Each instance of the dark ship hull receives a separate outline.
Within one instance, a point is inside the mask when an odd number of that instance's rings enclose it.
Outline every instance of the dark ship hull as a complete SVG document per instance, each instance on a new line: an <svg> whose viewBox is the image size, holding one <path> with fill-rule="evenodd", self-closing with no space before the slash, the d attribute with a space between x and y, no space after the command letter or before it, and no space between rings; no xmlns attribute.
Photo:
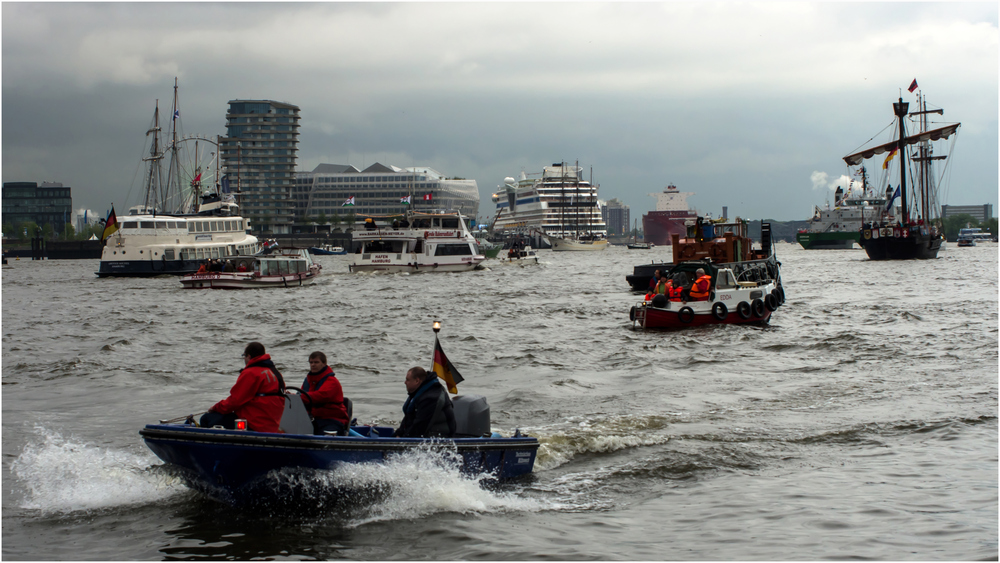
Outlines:
<svg viewBox="0 0 1000 563"><path fill-rule="evenodd" d="M676 234L682 237L686 235L685 221L697 218L697 213L690 211L651 211L642 217L643 223L644 241L652 243L656 246L666 246L670 244L672 235Z"/></svg>
<svg viewBox="0 0 1000 563"><path fill-rule="evenodd" d="M896 227L868 228L862 230L859 243L864 249L871 260L935 259L943 241L940 235L932 235L925 226L912 226L908 228Z"/></svg>

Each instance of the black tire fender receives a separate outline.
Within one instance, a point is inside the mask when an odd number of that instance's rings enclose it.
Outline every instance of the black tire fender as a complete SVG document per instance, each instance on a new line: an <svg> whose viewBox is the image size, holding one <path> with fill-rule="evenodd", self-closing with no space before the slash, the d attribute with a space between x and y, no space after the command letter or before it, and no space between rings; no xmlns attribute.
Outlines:
<svg viewBox="0 0 1000 563"><path fill-rule="evenodd" d="M637 307L633 306L630 308L629 315L629 319L634 322L636 318L636 308Z"/></svg>
<svg viewBox="0 0 1000 563"><path fill-rule="evenodd" d="M728 308L724 303L720 302L716 302L712 308L712 313L715 318L719 320L724 320L728 315Z"/></svg>
<svg viewBox="0 0 1000 563"><path fill-rule="evenodd" d="M746 320L751 317L751 304L745 301L741 301L737 306L737 312L741 319Z"/></svg>
<svg viewBox="0 0 1000 563"><path fill-rule="evenodd" d="M754 316L758 318L763 318L765 314L766 308L763 300L759 299L754 299L751 305L751 309Z"/></svg>
<svg viewBox="0 0 1000 563"><path fill-rule="evenodd" d="M779 304L778 298L774 294L770 294L770 293L765 296L764 301L765 306L769 311L774 312L778 308Z"/></svg>
<svg viewBox="0 0 1000 563"><path fill-rule="evenodd" d="M695 314L691 307L685 306L680 309L677 314L679 322L686 324L693 322Z"/></svg>

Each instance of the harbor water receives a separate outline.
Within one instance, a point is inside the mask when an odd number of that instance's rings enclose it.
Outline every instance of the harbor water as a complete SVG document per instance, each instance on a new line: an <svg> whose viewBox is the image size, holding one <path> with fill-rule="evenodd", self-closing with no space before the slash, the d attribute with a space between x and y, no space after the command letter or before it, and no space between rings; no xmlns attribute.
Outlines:
<svg viewBox="0 0 1000 563"><path fill-rule="evenodd" d="M468 273L397 275L347 273L350 256L317 256L324 272L317 284L303 288L224 291L182 289L177 278L97 279L97 261L13 261L2 269L2 558L10 560L307 559L434 559L782 560L825 559L962 560L998 558L998 252L996 243L961 249L950 243L936 260L872 262L862 250L822 251L777 243L787 298L768 327L716 326L673 332L633 330L627 311L639 298L624 280L635 264L668 258L669 248L578 253L539 252L539 264L506 264L490 259L485 269ZM356 466L310 475L294 485L309 492L301 507L233 509L191 491L144 446L137 432L145 424L204 410L227 394L241 366L245 343L261 340L290 384L302 382L310 351L325 351L361 423L399 423L407 368L432 362L435 319L442 321L441 346L465 379L458 390L488 397L494 432L536 435L542 444L531 477L501 486L482 486L480 476L464 476L432 451L413 452L378 466ZM331 502L334 484L372 492L345 504Z"/></svg>

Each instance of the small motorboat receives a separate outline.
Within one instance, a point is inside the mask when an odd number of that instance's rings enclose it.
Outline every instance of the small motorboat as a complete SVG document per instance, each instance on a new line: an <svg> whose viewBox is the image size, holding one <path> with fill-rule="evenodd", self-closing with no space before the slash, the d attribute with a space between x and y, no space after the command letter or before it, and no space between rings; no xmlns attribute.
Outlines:
<svg viewBox="0 0 1000 563"><path fill-rule="evenodd" d="M506 253L506 260L512 263L523 262L530 262L537 263L538 261L537 252L530 246L521 246L508 249Z"/></svg>
<svg viewBox="0 0 1000 563"><path fill-rule="evenodd" d="M269 253L250 256L233 256L226 259L233 271L220 271L189 274L182 277L180 281L184 288L197 289L238 289L288 287L296 287L312 283L320 273L322 266L312 261L310 253L303 249L290 249L278 250L273 244L264 250Z"/></svg>
<svg viewBox="0 0 1000 563"><path fill-rule="evenodd" d="M316 247L308 247L308 252L314 255L344 255L348 253L343 246L334 246L327 244Z"/></svg>
<svg viewBox="0 0 1000 563"><path fill-rule="evenodd" d="M277 500L290 493L281 478L290 474L331 471L345 464L382 464L396 456L415 450L439 450L443 456L458 454L461 473L476 476L486 475L485 481L505 481L526 475L532 471L539 445L538 438L522 435L518 429L509 438L490 431L488 406L483 397L476 395L452 396L458 426L455 438L394 438L392 427L352 425L348 436L311 434L312 427L299 394L286 394L286 413L282 420L284 434L197 427L192 414L183 423L162 422L145 426L140 433L148 447L172 469L177 470L189 487L228 504L236 505Z"/></svg>

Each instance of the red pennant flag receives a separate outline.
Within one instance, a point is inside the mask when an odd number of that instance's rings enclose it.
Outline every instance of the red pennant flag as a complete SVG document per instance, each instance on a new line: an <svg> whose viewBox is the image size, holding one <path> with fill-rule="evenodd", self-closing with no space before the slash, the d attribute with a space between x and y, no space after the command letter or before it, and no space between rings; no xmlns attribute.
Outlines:
<svg viewBox="0 0 1000 563"><path fill-rule="evenodd" d="M919 87L915 78L912 82L908 89L909 92L911 93Z"/></svg>

